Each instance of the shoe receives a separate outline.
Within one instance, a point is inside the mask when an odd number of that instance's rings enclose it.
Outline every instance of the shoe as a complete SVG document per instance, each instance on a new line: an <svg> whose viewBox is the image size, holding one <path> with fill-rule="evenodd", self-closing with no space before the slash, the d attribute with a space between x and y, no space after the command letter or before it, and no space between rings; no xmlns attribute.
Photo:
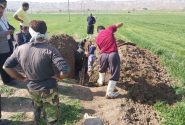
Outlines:
<svg viewBox="0 0 185 125"><path fill-rule="evenodd" d="M117 98L120 94L118 92L114 92L110 95L106 95L106 99L113 99Z"/></svg>
<svg viewBox="0 0 185 125"><path fill-rule="evenodd" d="M105 73L99 73L99 79L97 80L97 84L95 85L99 86L103 86L105 75Z"/></svg>
<svg viewBox="0 0 185 125"><path fill-rule="evenodd" d="M116 89L116 83L118 82L111 80L109 80L108 87L107 88L106 97L107 99L111 99L116 98L119 94L119 93L115 91L119 91Z"/></svg>

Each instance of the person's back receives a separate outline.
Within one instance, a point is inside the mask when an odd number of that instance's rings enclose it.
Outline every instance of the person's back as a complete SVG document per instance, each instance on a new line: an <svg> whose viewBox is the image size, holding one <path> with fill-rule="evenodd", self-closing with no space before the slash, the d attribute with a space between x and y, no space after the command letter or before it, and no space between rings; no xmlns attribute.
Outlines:
<svg viewBox="0 0 185 125"><path fill-rule="evenodd" d="M101 53L108 53L112 52L117 51L117 47L116 40L114 35L114 31L115 33L117 29L113 24L112 26L110 26L104 30L101 31L98 35L96 39L96 42L98 46L100 49Z"/></svg>
<svg viewBox="0 0 185 125"><path fill-rule="evenodd" d="M32 99L34 110L35 121L36 123L34 124L39 124L41 117L43 117L44 123L45 124L50 124L56 123L60 116L59 101L58 92L57 79L62 79L67 77L69 73L69 68L66 62L63 58L58 50L47 43L47 37L46 33L47 29L46 23L43 21L34 20L30 22L30 24L29 31L32 37L29 43L27 43L17 48L13 53L6 61L4 64L3 69L10 75L15 79L23 81L28 80L28 90ZM25 76L24 76L16 71L15 68L19 63L25 73ZM59 72L54 72L54 67L56 67L57 68ZM45 111L43 116L40 115L44 112L41 111Z"/></svg>
<svg viewBox="0 0 185 125"><path fill-rule="evenodd" d="M17 57L19 57L18 60L26 75L30 82L27 86L31 89L37 90L44 89L49 89L55 87L56 87L56 81L51 82L51 77L55 75L53 69L53 62L51 61L53 56L53 52L58 53L58 51L53 47L47 43L28 43L19 47L16 54L20 56Z"/></svg>

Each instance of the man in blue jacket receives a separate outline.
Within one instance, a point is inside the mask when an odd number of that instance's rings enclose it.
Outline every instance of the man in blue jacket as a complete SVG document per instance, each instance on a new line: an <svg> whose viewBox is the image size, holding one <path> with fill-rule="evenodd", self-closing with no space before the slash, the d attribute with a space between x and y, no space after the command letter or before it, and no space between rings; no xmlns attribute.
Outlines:
<svg viewBox="0 0 185 125"><path fill-rule="evenodd" d="M96 19L95 18L92 14L92 12L89 17L87 19L87 24L88 22L87 29L88 38L92 38L92 36L94 32L94 24L96 23Z"/></svg>

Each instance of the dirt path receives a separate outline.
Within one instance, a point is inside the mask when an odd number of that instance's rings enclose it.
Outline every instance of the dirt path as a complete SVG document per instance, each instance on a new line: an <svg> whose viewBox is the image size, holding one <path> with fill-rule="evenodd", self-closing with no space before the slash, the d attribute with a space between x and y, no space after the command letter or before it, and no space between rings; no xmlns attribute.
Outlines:
<svg viewBox="0 0 185 125"><path fill-rule="evenodd" d="M60 83L60 88L69 90L68 91L68 92L63 95L66 96L72 99L79 99L84 108L82 114L87 113L90 115L97 116L103 119L105 125L133 125L137 124L142 125L148 124L153 125L158 125L159 123L158 119L156 115L155 111L153 111L152 107L148 105L138 103L134 103L132 100L127 98L127 91L123 90L124 89L118 88L118 89L121 95L116 99L105 99L105 96L106 86L100 87L86 87L73 84L68 84ZM2 95L2 119L7 119L6 125L14 125L15 123L18 125L32 125L33 123L33 110L29 96L29 95L25 87L26 86L16 86L19 88L8 88L11 89L13 94L7 96L8 93ZM19 117L22 117L21 114L22 112L22 115L26 116L24 120L22 120L15 122L11 121L12 119L19 120ZM83 120L82 120L76 124L78 125L81 124Z"/></svg>
<svg viewBox="0 0 185 125"><path fill-rule="evenodd" d="M88 88L84 89L84 87L78 86L74 86L74 90L77 92L79 91L79 93L76 93L80 96L84 109L83 113L87 113L90 115L99 117L103 120L105 125L158 125L159 121L157 116L155 112L150 105L145 104L141 104L133 101L127 97L127 91L126 91L122 89L118 88L120 95L117 99L105 99L106 86L102 87L98 87ZM83 120L76 124L78 125L82 124ZM87 97L86 95L92 95ZM78 94L80 93L81 95Z"/></svg>

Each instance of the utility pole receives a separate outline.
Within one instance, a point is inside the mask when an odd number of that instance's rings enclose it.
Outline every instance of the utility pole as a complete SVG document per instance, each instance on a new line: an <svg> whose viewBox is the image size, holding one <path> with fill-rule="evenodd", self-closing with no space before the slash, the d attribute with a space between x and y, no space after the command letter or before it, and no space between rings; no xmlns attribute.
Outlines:
<svg viewBox="0 0 185 125"><path fill-rule="evenodd" d="M68 1L68 14L69 18L68 21L70 22L71 21L70 16L70 9L69 4L69 0Z"/></svg>

